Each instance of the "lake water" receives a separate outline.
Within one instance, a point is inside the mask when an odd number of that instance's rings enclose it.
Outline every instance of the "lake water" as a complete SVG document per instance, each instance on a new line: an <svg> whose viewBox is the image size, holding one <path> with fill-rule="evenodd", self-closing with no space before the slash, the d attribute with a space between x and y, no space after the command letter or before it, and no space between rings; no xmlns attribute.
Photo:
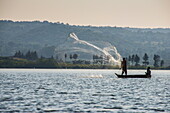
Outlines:
<svg viewBox="0 0 170 113"><path fill-rule="evenodd" d="M152 70L152 75L153 75L151 79L145 78L131 78L125 79L117 78L114 73L121 73L121 70L95 70L61 69L0 69L0 112L124 112L128 113L135 112L149 112L153 113L158 112L163 112L170 113L170 70ZM143 74L146 70L129 70L128 73L131 74Z"/></svg>

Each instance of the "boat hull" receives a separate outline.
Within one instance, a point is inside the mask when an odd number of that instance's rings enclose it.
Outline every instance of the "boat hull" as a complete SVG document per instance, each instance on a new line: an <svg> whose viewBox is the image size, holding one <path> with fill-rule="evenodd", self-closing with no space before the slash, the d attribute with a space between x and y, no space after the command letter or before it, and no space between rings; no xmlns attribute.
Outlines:
<svg viewBox="0 0 170 113"><path fill-rule="evenodd" d="M151 75L122 75L115 73L116 74L118 78L151 78Z"/></svg>

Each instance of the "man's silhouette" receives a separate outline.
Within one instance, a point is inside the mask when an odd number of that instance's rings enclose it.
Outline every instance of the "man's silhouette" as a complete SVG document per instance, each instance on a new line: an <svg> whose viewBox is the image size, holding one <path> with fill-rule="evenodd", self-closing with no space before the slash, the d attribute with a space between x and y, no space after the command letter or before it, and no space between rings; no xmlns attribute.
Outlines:
<svg viewBox="0 0 170 113"><path fill-rule="evenodd" d="M123 75L125 71L125 75L127 75L127 64L125 59L124 57L122 63L121 61L122 74Z"/></svg>

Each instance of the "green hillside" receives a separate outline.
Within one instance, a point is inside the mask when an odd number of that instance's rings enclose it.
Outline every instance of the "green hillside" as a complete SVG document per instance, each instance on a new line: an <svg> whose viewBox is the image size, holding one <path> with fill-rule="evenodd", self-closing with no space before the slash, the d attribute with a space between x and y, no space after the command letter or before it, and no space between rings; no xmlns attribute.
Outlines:
<svg viewBox="0 0 170 113"><path fill-rule="evenodd" d="M149 54L151 61L154 54L160 54L161 58L165 60L165 65L170 65L170 60L169 62L170 54L170 28L164 29L147 29L131 28L125 27L127 28L117 27L104 27L82 26L76 26L60 23L53 23L45 21L43 22L36 21L30 22L17 22L0 20L0 56L12 56L15 52L19 50L23 52L27 52L29 50L37 51L40 56L51 57L54 53L54 49L59 45L65 42L69 34L69 33L73 32L82 40L93 42L94 41L101 41L108 42L115 46L120 54L124 57L128 57L130 55L134 54L138 54L142 58L145 52Z"/></svg>

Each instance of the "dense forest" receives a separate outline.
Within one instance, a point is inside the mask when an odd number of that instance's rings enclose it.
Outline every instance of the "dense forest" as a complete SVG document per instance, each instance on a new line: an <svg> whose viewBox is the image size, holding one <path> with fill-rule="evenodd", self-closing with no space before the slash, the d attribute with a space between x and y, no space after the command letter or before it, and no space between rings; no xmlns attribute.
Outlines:
<svg viewBox="0 0 170 113"><path fill-rule="evenodd" d="M122 57L127 57L128 61L129 56L135 55L137 54L140 58L139 65L143 65L142 57L146 52L149 57L148 61L150 65L160 65L161 61L164 66L170 66L170 28L165 29L159 28L155 29L143 28L116 27L112 27L108 26L104 27L86 26L78 26L66 24L60 22L54 23L46 21L40 22L41 21L23 22L15 22L8 20L1 20L0 23L0 56L12 56L19 51L24 54L28 54L28 50L36 52L37 55L49 58L54 55L54 51L57 46L65 42L70 32L76 33L79 38L83 40L90 41L99 41L108 42L115 46ZM155 63L155 59L159 59L159 63ZM28 59L31 60L33 59Z"/></svg>

